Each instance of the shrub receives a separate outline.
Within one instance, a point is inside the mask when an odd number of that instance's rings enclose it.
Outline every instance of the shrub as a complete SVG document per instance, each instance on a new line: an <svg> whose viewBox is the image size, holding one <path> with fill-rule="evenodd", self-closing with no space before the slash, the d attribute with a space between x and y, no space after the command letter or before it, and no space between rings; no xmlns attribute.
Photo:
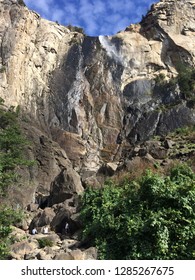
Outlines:
<svg viewBox="0 0 195 280"><path fill-rule="evenodd" d="M178 127L175 131L176 136L177 135L186 136L193 134L195 131L195 127L193 126L187 126L179 128Z"/></svg>
<svg viewBox="0 0 195 280"><path fill-rule="evenodd" d="M183 165L175 167L171 170L170 176L160 176L149 171L138 180L130 181L126 181L121 187L117 186L110 182L105 185L103 189L95 190L90 188L83 194L81 216L83 224L83 239L88 241L89 245L97 246L100 259L195 259L195 175L189 167Z"/></svg>
<svg viewBox="0 0 195 280"><path fill-rule="evenodd" d="M0 260L2 260L8 258L9 254L9 247L12 242L12 241L9 236L12 231L11 226L21 221L23 216L21 212L20 211L16 211L12 209L5 206L1 206L0 211Z"/></svg>
<svg viewBox="0 0 195 280"><path fill-rule="evenodd" d="M160 73L157 77L156 75L155 82L157 85L162 85L166 83L165 79L166 77L164 73Z"/></svg>
<svg viewBox="0 0 195 280"><path fill-rule="evenodd" d="M185 99L189 99L189 98L193 97L195 90L195 70L190 68L183 65L179 65L178 69L178 73L179 73L177 78L179 86L181 91L184 96Z"/></svg>
<svg viewBox="0 0 195 280"><path fill-rule="evenodd" d="M42 239L38 239L39 247L42 248L47 247L45 246L52 247L53 245L53 241L51 239L47 238L40 238Z"/></svg>
<svg viewBox="0 0 195 280"><path fill-rule="evenodd" d="M6 67L4 66L3 65L0 69L0 73L4 73L6 71Z"/></svg>

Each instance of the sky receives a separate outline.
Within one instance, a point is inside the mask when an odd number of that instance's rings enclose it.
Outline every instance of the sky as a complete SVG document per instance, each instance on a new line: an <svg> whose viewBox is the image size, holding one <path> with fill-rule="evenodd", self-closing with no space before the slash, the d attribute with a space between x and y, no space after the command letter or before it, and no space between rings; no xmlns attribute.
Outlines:
<svg viewBox="0 0 195 280"><path fill-rule="evenodd" d="M40 14L40 16L49 20L56 21L63 25L69 25L75 26L82 27L87 35L91 36L108 35L114 35L119 31L123 30L132 23L140 22L143 14L144 16L152 4L159 1L151 0L24 0L28 8L33 10Z"/></svg>

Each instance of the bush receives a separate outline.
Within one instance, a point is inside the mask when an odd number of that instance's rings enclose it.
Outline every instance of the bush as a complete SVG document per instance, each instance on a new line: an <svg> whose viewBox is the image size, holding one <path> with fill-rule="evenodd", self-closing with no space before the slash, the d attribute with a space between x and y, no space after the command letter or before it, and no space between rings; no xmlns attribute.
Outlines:
<svg viewBox="0 0 195 280"><path fill-rule="evenodd" d="M193 97L195 90L195 70L190 68L183 65L181 65L178 67L178 71L179 73L177 78L179 86L181 91L184 96L185 99L189 99L189 98Z"/></svg>
<svg viewBox="0 0 195 280"><path fill-rule="evenodd" d="M166 82L165 77L166 79L166 77L164 73L160 73L157 77L156 75L155 82L157 85L164 85Z"/></svg>
<svg viewBox="0 0 195 280"><path fill-rule="evenodd" d="M6 67L4 66L3 65L0 69L0 73L4 73L6 71Z"/></svg>
<svg viewBox="0 0 195 280"><path fill-rule="evenodd" d="M183 165L172 168L170 176L162 177L149 171L137 181L130 181L125 183L121 186L115 186L114 183L107 183L102 190L87 189L83 196L81 216L83 224L83 239L91 245L98 247L99 259L185 259L195 259L195 175L189 167Z"/></svg>
<svg viewBox="0 0 195 280"><path fill-rule="evenodd" d="M42 239L38 239L39 247L42 248L47 247L45 246L52 247L53 245L53 241L51 239L47 238L40 238Z"/></svg>
<svg viewBox="0 0 195 280"><path fill-rule="evenodd" d="M177 135L186 136L192 135L195 131L195 127L193 126L187 126L179 128L178 127L175 131L176 136Z"/></svg>
<svg viewBox="0 0 195 280"><path fill-rule="evenodd" d="M20 211L16 211L12 209L5 206L1 206L0 211L0 260L2 260L8 258L9 254L9 247L12 242L12 241L9 237L11 232L12 232L11 226L21 221L23 216L21 212Z"/></svg>

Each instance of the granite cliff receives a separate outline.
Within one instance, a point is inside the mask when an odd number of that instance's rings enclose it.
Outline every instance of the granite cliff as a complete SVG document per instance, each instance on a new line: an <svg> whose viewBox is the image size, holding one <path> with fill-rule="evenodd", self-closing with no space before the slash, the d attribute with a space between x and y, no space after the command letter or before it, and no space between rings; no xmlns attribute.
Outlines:
<svg viewBox="0 0 195 280"><path fill-rule="evenodd" d="M11 204L27 209L31 212L27 228L41 227L48 223L55 232L61 232L64 221L69 220L73 234L80 229L77 213L79 197L86 185L101 186L106 176L111 175L127 166L134 169L141 156L164 161L174 144L165 137L179 128L195 125L195 106L193 89L188 96L183 91L177 80L181 64L193 70L195 62L195 1L164 0L154 5L140 23L131 25L114 36L88 37L80 28L63 26L41 18L36 12L28 10L19 0L0 0L0 96L4 99L7 106L19 107L21 112L21 125L27 137L32 143L27 152L29 158L36 160L38 164L27 170L20 170L25 182L11 189L9 196ZM155 137L161 137L163 142L149 140Z"/></svg>

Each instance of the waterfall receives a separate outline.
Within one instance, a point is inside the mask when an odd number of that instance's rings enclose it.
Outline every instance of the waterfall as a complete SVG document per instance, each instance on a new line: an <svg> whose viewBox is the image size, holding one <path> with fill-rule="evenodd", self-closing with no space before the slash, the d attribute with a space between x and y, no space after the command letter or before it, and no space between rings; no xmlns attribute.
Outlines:
<svg viewBox="0 0 195 280"><path fill-rule="evenodd" d="M120 63L123 64L123 59L118 50L117 50L115 45L109 40L107 36L104 36L100 35L99 38L99 40L102 46L106 51L109 57L115 60L115 61Z"/></svg>

